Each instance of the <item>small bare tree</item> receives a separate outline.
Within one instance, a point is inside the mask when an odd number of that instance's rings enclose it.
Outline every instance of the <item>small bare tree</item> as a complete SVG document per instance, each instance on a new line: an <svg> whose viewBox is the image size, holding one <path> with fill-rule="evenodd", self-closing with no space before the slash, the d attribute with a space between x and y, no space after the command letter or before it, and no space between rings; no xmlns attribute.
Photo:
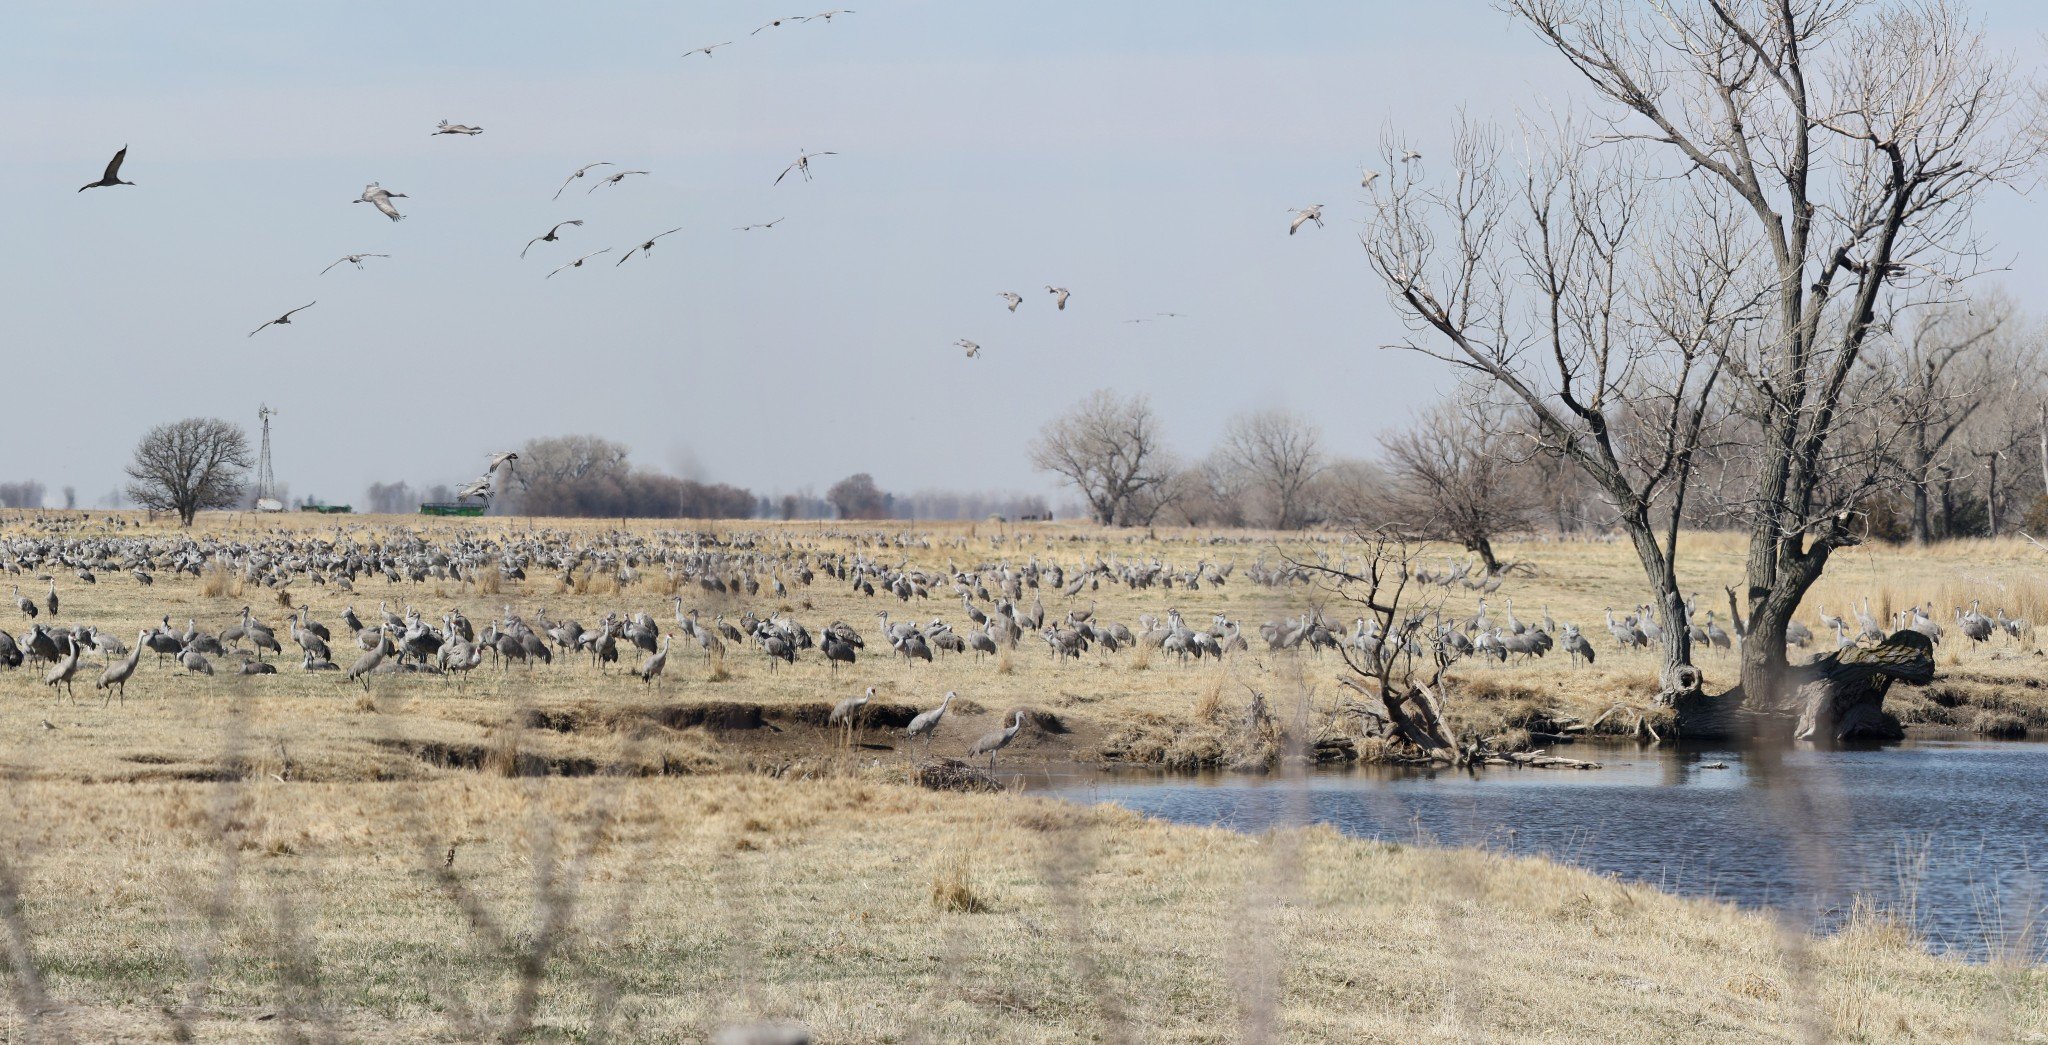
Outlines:
<svg viewBox="0 0 2048 1045"><path fill-rule="evenodd" d="M1101 525L1148 525L1162 506L1172 468L1163 447L1158 419L1142 395L1125 399L1106 389L1093 393L1062 416L1045 425L1030 452L1034 467L1061 476L1087 500L1092 518Z"/></svg>
<svg viewBox="0 0 2048 1045"><path fill-rule="evenodd" d="M239 427L221 419L192 418L153 427L142 439L126 472L130 479L126 488L129 498L148 509L176 513L182 525L189 526L200 510L231 507L238 504L252 460L246 433Z"/></svg>
<svg viewBox="0 0 2048 1045"><path fill-rule="evenodd" d="M1313 485L1324 468L1319 429L1305 418L1285 410L1272 409L1237 415L1227 424L1219 449L1219 456L1263 498L1271 527L1285 530L1298 529L1309 522Z"/></svg>
<svg viewBox="0 0 2048 1045"><path fill-rule="evenodd" d="M1476 400L1467 398L1443 404L1425 413L1413 426L1382 438L1393 483L1381 523L1421 538L1454 541L1480 556L1489 576L1502 569L1492 543L1496 537L1530 529L1544 505L1527 456L1534 441L1493 421L1502 411L1488 411Z"/></svg>
<svg viewBox="0 0 2048 1045"><path fill-rule="evenodd" d="M1924 546L1933 535L1929 493L1951 453L1951 445L1981 411L1999 399L1994 390L2012 390L2020 376L2006 329L2013 321L2013 307L2005 298L1995 297L1974 306L1955 301L1922 313L1910 329L1873 345L1872 357L1886 372L1891 384L1884 398L1885 414L1898 428L1896 466L1906 485L1910 506L1908 523L1913 541Z"/></svg>
<svg viewBox="0 0 2048 1045"><path fill-rule="evenodd" d="M1472 746L1461 742L1446 718L1445 699L1446 673L1453 662L1431 621L1441 622L1442 588L1432 596L1412 580L1425 545L1394 529L1359 527L1353 534L1364 550L1339 562L1287 560L1317 580L1322 588L1355 608L1368 623L1365 632L1335 646L1350 673L1339 677L1340 684L1378 701L1378 706L1351 704L1347 709L1369 723L1366 732L1382 736L1404 760L1461 764L1471 759Z"/></svg>

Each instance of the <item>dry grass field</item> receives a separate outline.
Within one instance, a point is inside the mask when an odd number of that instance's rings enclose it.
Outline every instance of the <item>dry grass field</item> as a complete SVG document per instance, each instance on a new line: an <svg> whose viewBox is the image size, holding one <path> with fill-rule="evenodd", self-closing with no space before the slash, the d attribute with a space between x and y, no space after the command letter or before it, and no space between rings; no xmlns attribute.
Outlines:
<svg viewBox="0 0 2048 1045"><path fill-rule="evenodd" d="M877 611L967 625L958 598L862 597L826 576L781 598L675 591L706 618L783 610L812 628L844 618L870 641L861 662L833 673L813 651L784 668L737 644L720 662L679 641L659 689L569 655L536 670L485 663L467 678L378 674L367 689L283 659L277 676L191 676L146 654L125 700L103 707L82 670L75 704L41 685L39 669L0 671L0 757L12 795L0 820L0 902L16 999L9 1026L77 1040L202 1038L484 1039L531 1011L539 1040L698 1040L725 1023L788 1018L828 1041L1248 1040L1280 1027L1288 1040L1513 1040L2037 1037L2048 1030L2039 968L1936 961L1875 913L1824 942L1780 931L1769 919L1525 859L1345 840L1318 828L1252 838L1009 795L936 794L909 786L901 734L872 729L850 753L820 724L823 707L873 684L882 703L923 709L960 693L931 753L955 757L1012 706L1050 711L1067 733L1030 728L1003 757L1018 762L1127 756L1173 761L1210 753L1255 691L1335 721L1337 658L1265 651L1258 624L1317 606L1340 623L1353 617L1330 591L1253 584L1253 563L1358 553L1338 535L1127 534L1076 527L707 525L933 569L997 561L1237 563L1224 587L1040 593L1051 620L1074 608L1128 624L1175 606L1197 626L1219 611L1244 625L1253 649L1215 664L1128 650L1059 663L1030 635L1014 653L906 663L879 642ZM1599 664L1462 665L1452 712L1473 728L1504 728L1531 707L1587 717L1649 692L1653 655L1613 651L1600 612L1641 601L1634 561L1620 544L1528 543L1503 549L1533 569L1487 599L1492 612L1579 622L1601 652ZM1930 599L1941 615L1972 598L2037 620L2048 614L2047 555L2019 541L1849 551L1815 595L1833 612L1867 596L1875 613ZM505 611L594 622L609 610L673 621L672 583L656 565L621 591L610 577L536 571L523 583L357 580L353 594L295 582L290 598L334 629L337 661L356 655L338 618L345 605L463 612L478 624ZM218 632L248 606L285 634L277 591L226 574L139 582L112 571L88 586L59 569L60 623L94 624L125 641L164 616ZM2004 639L1980 650L1944 643L1938 693L1894 698L1907 720L1942 725L1996 704L2041 727L2038 650ZM462 520L204 517L203 538L249 542L281 527L361 539L401 527L437 537L528 523ZM1692 536L1686 578L1717 611L1741 569L1739 541ZM714 731L699 724L705 704L755 705L772 728ZM1710 686L1733 678L1732 655L1703 655ZM1477 597L1454 587L1445 610L1469 613ZM543 528L596 533L607 524L548 522ZM0 543L39 531L10 519ZM44 583L8 577L39 599Z"/></svg>

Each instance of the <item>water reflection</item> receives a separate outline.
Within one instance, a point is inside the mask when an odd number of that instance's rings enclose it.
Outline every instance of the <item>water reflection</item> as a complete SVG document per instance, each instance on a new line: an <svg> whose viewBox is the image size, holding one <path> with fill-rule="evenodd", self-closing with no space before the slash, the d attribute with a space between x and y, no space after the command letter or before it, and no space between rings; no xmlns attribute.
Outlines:
<svg viewBox="0 0 2048 1045"><path fill-rule="evenodd" d="M1995 953L2048 956L2034 924L2044 910L2040 877L2031 866L2034 851L2048 852L2048 744L1923 740L1880 750L1749 752L1729 748L1597 749L1600 771L1487 770L1475 773L1370 767L1313 773L1298 782L1244 775L1176 776L1079 768L1034 771L1025 784L1075 800L1114 802L1167 820L1253 831L1306 817L1354 835L1412 842L1482 846L1549 857L1679 893L1776 908L1822 930L1838 925L1858 896L1910 915L1936 951L1978 958Z"/></svg>

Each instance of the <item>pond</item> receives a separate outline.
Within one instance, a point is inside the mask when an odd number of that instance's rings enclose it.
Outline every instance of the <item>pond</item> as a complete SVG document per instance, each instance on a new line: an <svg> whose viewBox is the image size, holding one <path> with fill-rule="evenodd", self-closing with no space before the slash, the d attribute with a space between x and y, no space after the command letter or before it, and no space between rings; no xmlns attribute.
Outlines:
<svg viewBox="0 0 2048 1045"><path fill-rule="evenodd" d="M1355 836L1536 854L1679 893L1777 909L1823 932L1839 923L1858 897L1911 917L1934 951L1972 958L2021 953L2039 961L2048 954L2035 923L2048 907L2033 855L2048 857L2048 743L1924 740L1870 750L1760 750L1705 746L1645 748L1580 746L1561 753L1601 762L1602 770L1411 770L1376 767L1313 771L1296 778L1219 774L1191 776L1073 767L1032 770L1025 786L1075 801L1116 803L1169 821L1253 832L1309 819Z"/></svg>

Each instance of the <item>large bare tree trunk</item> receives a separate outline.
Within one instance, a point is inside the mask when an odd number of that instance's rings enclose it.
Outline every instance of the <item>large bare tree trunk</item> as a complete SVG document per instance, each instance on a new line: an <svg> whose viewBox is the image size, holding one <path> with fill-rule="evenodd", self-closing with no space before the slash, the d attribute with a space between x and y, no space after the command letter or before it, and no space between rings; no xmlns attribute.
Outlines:
<svg viewBox="0 0 2048 1045"><path fill-rule="evenodd" d="M1659 544L1648 518L1624 518L1623 522L1635 547L1653 593L1652 603L1657 607L1662 634L1658 701L1668 706L1680 706L1698 698L1702 681L1699 671L1690 664L1690 623L1678 588L1673 561Z"/></svg>

